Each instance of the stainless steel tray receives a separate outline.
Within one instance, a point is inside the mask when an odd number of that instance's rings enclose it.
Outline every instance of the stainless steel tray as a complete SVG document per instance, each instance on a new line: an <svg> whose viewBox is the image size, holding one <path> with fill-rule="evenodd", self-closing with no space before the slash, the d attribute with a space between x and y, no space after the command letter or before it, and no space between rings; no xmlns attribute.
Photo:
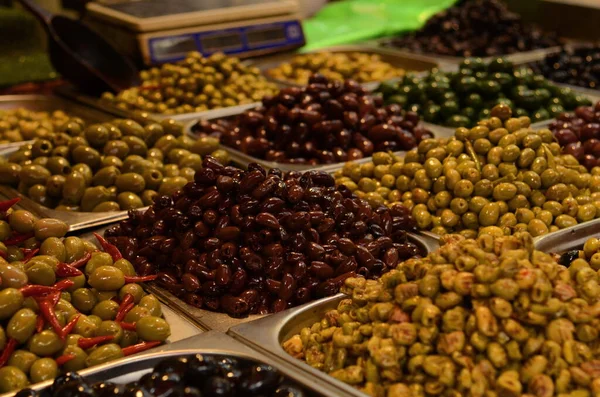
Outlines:
<svg viewBox="0 0 600 397"><path fill-rule="evenodd" d="M188 304L174 295L164 289L152 284L146 286L147 291L155 295L164 303L179 314L203 329L208 330L213 330L225 332L232 327L245 323L251 322L260 318L272 316L273 315L252 315L242 318L234 318L225 313L215 312L203 309L200 309ZM436 250L439 246L439 238L432 234L417 234L409 233L409 239L423 250L427 254ZM315 301L318 302L329 299L329 298Z"/></svg>
<svg viewBox="0 0 600 397"><path fill-rule="evenodd" d="M303 374L290 367L281 364L222 333L216 332L209 332L175 343L164 345L135 356L128 357L80 371L78 372L90 382L107 381L119 383L137 380L142 375L149 372L161 361L170 357L202 353L207 354L216 354L258 361L275 367L284 375L316 395L328 397L338 397L337 390L327 382L308 378ZM51 385L53 381L45 381L32 386L36 391ZM15 393L7 393L0 396L5 397L13 395Z"/></svg>
<svg viewBox="0 0 600 397"><path fill-rule="evenodd" d="M132 118L137 112L124 110L103 101L98 98L85 95L77 91L72 87L60 87L55 91L57 94L92 108L123 118ZM225 117L241 113L246 110L257 106L258 102L249 104L208 110L204 112L197 112L172 115L168 115L157 113L150 113L151 118L157 120L172 119L184 122L191 120L203 118L212 118Z"/></svg>
<svg viewBox="0 0 600 397"><path fill-rule="evenodd" d="M114 118L109 114L78 105L78 104L60 97L47 95L35 95L0 95L0 110L7 110L21 108L41 112L52 112L58 110L62 110L70 115L79 117L89 123L95 123L108 121ZM32 141L13 142L4 144L0 144L0 153L19 147L24 144L34 142Z"/></svg>
<svg viewBox="0 0 600 397"><path fill-rule="evenodd" d="M600 236L600 219L596 219L591 221L586 222L545 235L534 238L534 245L535 249L541 251L549 253L561 253L565 251L582 247L586 240L591 237Z"/></svg>
<svg viewBox="0 0 600 397"><path fill-rule="evenodd" d="M239 325L230 329L228 334L245 344L271 357L279 363L295 367L297 371L302 372L316 382L328 382L337 389L338 396L347 396L364 397L365 395L357 389L334 378L325 373L314 368L304 362L289 355L282 347L282 343L294 335L300 333L301 329L310 326L316 322L321 320L326 312L337 307L339 301L346 297L343 293L338 295L304 305L275 314L253 322Z"/></svg>
<svg viewBox="0 0 600 397"><path fill-rule="evenodd" d="M320 52L343 53L349 53L356 52L379 55L383 61L388 63L395 67L404 69L408 72L413 71L425 71L439 66L439 60L425 58L418 55L410 54L410 55L393 52L381 47L377 48L367 45L346 45L325 48L305 53L306 54L316 54ZM301 86L301 85L290 81L277 79L270 76L268 71L280 65L281 63L290 61L295 56L300 54L296 52L289 52L273 56L254 60L252 64L260 69L263 74L270 80L284 86ZM362 85L369 90L374 90L379 85L380 81L367 82Z"/></svg>
<svg viewBox="0 0 600 397"><path fill-rule="evenodd" d="M29 211L40 217L54 218L59 219L65 222L69 225L69 231L71 232L88 228L92 228L122 220L128 218L127 211L103 212L82 212L60 211L48 208L39 204L22 194L12 187L4 185L0 185L0 195L8 199L18 197L22 198L18 206Z"/></svg>

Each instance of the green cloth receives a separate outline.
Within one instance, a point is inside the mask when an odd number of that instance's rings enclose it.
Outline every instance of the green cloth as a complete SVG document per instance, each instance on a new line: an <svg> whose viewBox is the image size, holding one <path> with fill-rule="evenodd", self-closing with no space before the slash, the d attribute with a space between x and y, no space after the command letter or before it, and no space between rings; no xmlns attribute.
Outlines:
<svg viewBox="0 0 600 397"><path fill-rule="evenodd" d="M48 56L44 48L44 37L40 37L40 31L37 26L37 22L33 16L25 11L13 8L0 7L0 37L4 38L0 42L0 88L28 82L39 82L57 78L57 73L53 70Z"/></svg>
<svg viewBox="0 0 600 397"><path fill-rule="evenodd" d="M378 37L393 35L403 31L412 31L421 28L431 16L453 5L457 0L344 0L326 5L315 17L304 21L303 28L308 42L303 51L373 39Z"/></svg>

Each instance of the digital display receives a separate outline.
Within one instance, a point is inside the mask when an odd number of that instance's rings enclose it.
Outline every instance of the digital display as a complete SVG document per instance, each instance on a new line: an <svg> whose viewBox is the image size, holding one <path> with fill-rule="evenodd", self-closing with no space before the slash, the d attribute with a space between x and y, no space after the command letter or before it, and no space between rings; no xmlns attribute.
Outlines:
<svg viewBox="0 0 600 397"><path fill-rule="evenodd" d="M183 55L188 52L197 50L197 45L194 36L185 36L181 37L173 37L163 38L152 42L152 46L154 57L157 59L171 58L178 55Z"/></svg>
<svg viewBox="0 0 600 397"><path fill-rule="evenodd" d="M243 46L243 43L239 33L232 34L224 34L201 37L200 41L202 46L203 51L208 52L212 52L221 50L225 49L238 48Z"/></svg>
<svg viewBox="0 0 600 397"><path fill-rule="evenodd" d="M250 45L257 45L274 42L284 41L287 39L284 25L260 29L253 29L247 31L246 36Z"/></svg>

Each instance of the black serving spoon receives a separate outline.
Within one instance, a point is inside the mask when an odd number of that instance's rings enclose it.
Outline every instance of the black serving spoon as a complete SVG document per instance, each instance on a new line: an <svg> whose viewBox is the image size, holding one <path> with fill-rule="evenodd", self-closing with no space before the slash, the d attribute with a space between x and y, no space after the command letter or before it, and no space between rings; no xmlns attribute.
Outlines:
<svg viewBox="0 0 600 397"><path fill-rule="evenodd" d="M129 60L119 53L103 38L79 21L59 15L54 15L41 7L32 0L19 0L20 3L43 23L48 33L48 47L51 63L58 72L82 92L95 96L107 91L117 92L140 83L137 69Z"/></svg>

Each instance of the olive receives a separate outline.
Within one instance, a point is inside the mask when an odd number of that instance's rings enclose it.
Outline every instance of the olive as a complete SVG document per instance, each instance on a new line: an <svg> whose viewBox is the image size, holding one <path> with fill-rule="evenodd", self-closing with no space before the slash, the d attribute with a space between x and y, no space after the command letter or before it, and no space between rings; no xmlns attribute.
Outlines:
<svg viewBox="0 0 600 397"><path fill-rule="evenodd" d="M17 232L22 233L29 233L33 231L36 218L31 212L23 210L17 210L9 214L8 220L10 227Z"/></svg>
<svg viewBox="0 0 600 397"><path fill-rule="evenodd" d="M57 362L50 358L40 358L33 363L30 370L30 376L31 380L35 383L53 379L57 376L58 372L58 367L56 363Z"/></svg>
<svg viewBox="0 0 600 397"><path fill-rule="evenodd" d="M126 192L141 193L145 188L145 180L143 176L139 174L135 173L125 173L117 176L115 181L115 185L120 192Z"/></svg>
<svg viewBox="0 0 600 397"><path fill-rule="evenodd" d="M24 388L29 384L29 382L26 374L22 371L16 367L10 366L6 366L1 368L0 369L0 393L6 393Z"/></svg>
<svg viewBox="0 0 600 397"><path fill-rule="evenodd" d="M30 164L32 165L24 165L21 169L19 173L19 177L20 181L27 186L31 186L37 184L45 185L48 179L51 175L50 171L43 167L44 166Z"/></svg>
<svg viewBox="0 0 600 397"><path fill-rule="evenodd" d="M106 212L117 211L121 210L119 203L112 201L108 201L101 203L94 207L92 211L93 212Z"/></svg>
<svg viewBox="0 0 600 397"><path fill-rule="evenodd" d="M97 150L91 147L87 146L76 146L71 153L72 158L74 163L80 163L84 164L88 166L92 169L96 169L100 167L101 163L101 159L100 154Z"/></svg>
<svg viewBox="0 0 600 397"><path fill-rule="evenodd" d="M100 204L104 202L109 201L111 193L106 187L102 186L95 186L86 188L82 197L81 202L81 211L88 212L92 211L96 207Z"/></svg>
<svg viewBox="0 0 600 397"><path fill-rule="evenodd" d="M92 179L92 185L97 186L103 186L107 187L111 186L115 184L117 178L120 174L119 168L115 166L105 166L99 170L94 175Z"/></svg>
<svg viewBox="0 0 600 397"><path fill-rule="evenodd" d="M68 175L71 171L71 166L68 160L62 157L54 156L49 158L46 167L51 173L53 175L63 175L61 176Z"/></svg>
<svg viewBox="0 0 600 397"><path fill-rule="evenodd" d="M63 186L62 195L63 199L68 203L73 204L79 204L83 195L85 191L86 186L86 182L84 176L80 173L76 171L72 171L66 178Z"/></svg>
<svg viewBox="0 0 600 397"><path fill-rule="evenodd" d="M64 346L64 342L60 338L54 331L48 330L43 330L42 332L34 334L27 342L27 346L28 350L37 355L42 357L47 356L51 356L55 354L61 350Z"/></svg>
<svg viewBox="0 0 600 397"><path fill-rule="evenodd" d="M10 319L6 328L6 333L8 337L16 340L20 343L25 343L34 333L36 329L37 317L36 313L32 310L27 308L23 308L16 312Z"/></svg>
<svg viewBox="0 0 600 397"><path fill-rule="evenodd" d="M120 346L113 343L100 346L90 353L86 359L86 366L92 366L97 365L123 357L123 353Z"/></svg>
<svg viewBox="0 0 600 397"><path fill-rule="evenodd" d="M26 350L16 350L11 356L8 362L8 366L13 366L18 368L25 373L29 373L31 367L35 361L39 359L36 355Z"/></svg>
<svg viewBox="0 0 600 397"><path fill-rule="evenodd" d="M42 241L46 239L51 237L58 238L65 236L69 228L67 224L60 220L52 218L43 218L35 221L33 229L35 236L37 240Z"/></svg>

